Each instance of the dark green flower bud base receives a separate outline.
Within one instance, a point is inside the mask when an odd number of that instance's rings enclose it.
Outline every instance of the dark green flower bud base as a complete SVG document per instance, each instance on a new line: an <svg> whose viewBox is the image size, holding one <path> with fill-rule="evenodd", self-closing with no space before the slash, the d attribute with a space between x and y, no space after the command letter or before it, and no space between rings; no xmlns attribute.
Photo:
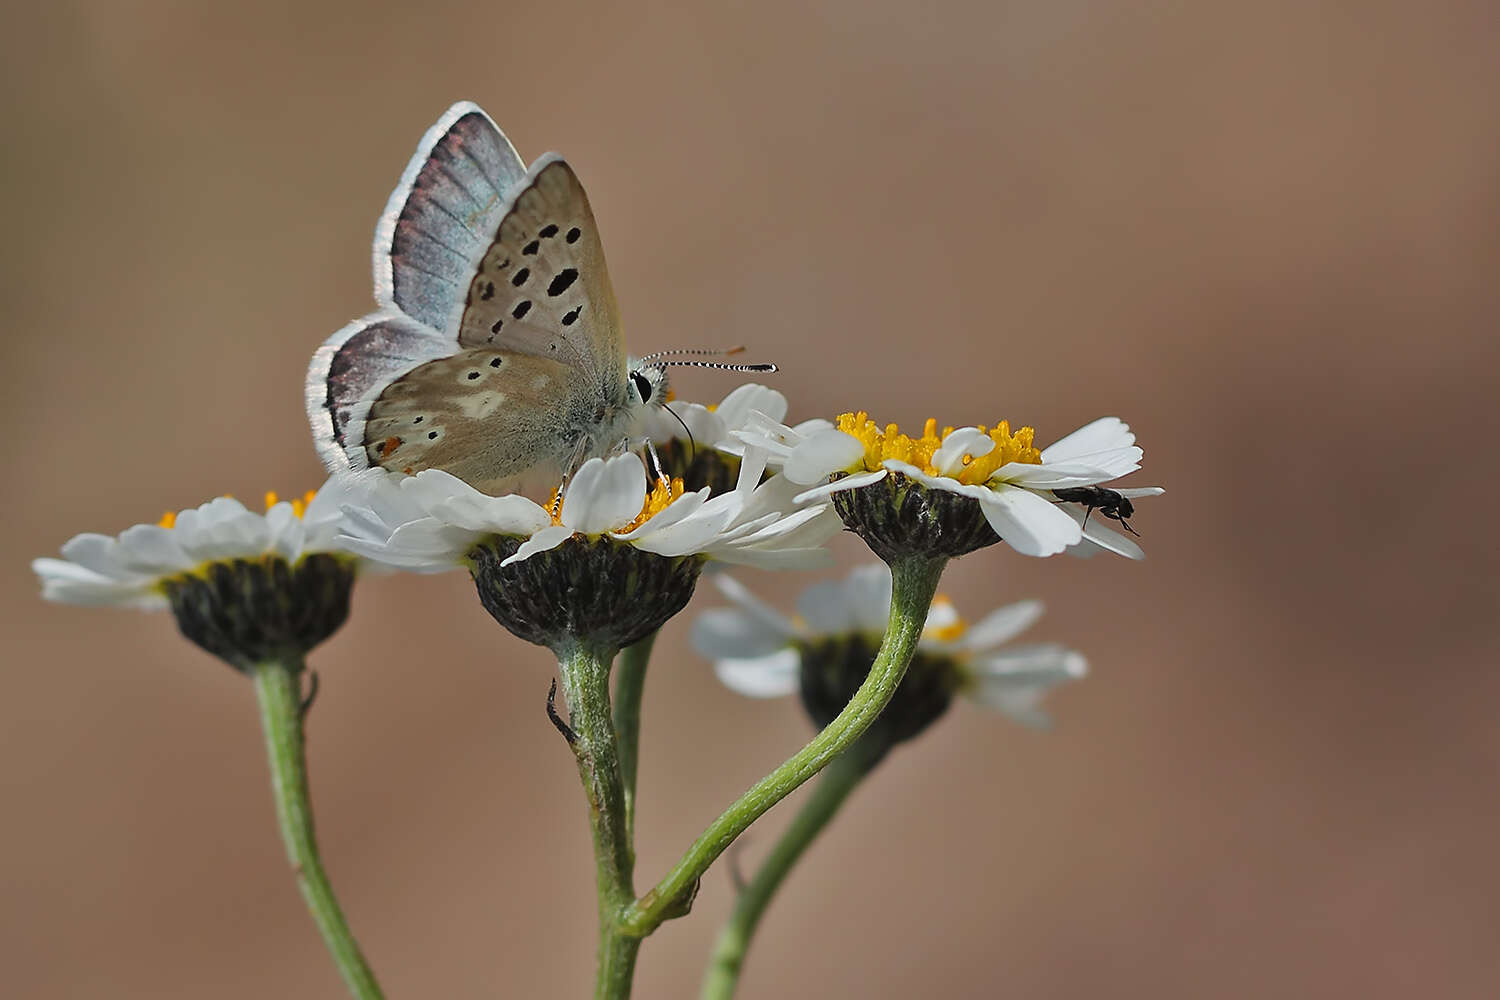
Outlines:
<svg viewBox="0 0 1500 1000"><path fill-rule="evenodd" d="M952 659L917 651L887 707L860 739L872 764L894 745L914 737L947 711L961 679L956 664ZM804 707L818 729L827 726L845 707L866 679L879 650L879 636L851 633L795 643L801 659L800 692Z"/></svg>
<svg viewBox="0 0 1500 1000"><path fill-rule="evenodd" d="M663 557L605 537L574 536L555 548L504 567L500 563L516 551L524 539L510 536L492 536L469 550L470 567L480 599L487 611L501 624L521 639L554 649L582 640L597 649L617 650L640 641L681 610L692 596L704 560L695 556Z"/></svg>
<svg viewBox="0 0 1500 1000"><path fill-rule="evenodd" d="M162 581L182 635L242 672L249 672L256 664L270 661L295 662L339 628L347 618L354 574L353 561L328 553L308 555L292 566L279 556L211 562L196 571Z"/></svg>
<svg viewBox="0 0 1500 1000"><path fill-rule="evenodd" d="M889 564L902 557L954 558L999 542L1000 538L988 523L977 500L951 492L929 488L898 473L892 473L876 483L832 494L833 505L847 527L861 536L876 555Z"/></svg>

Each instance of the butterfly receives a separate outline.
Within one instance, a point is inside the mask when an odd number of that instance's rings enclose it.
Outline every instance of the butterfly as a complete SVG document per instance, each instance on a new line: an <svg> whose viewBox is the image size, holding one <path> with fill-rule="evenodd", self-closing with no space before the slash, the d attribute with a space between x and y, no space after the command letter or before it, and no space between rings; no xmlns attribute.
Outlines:
<svg viewBox="0 0 1500 1000"><path fill-rule="evenodd" d="M533 473L567 476L585 461L640 439L648 411L667 402L667 365L686 364L737 371L775 371L775 366L663 360L666 352L629 360L595 218L572 166L557 154L547 154L527 168L492 118L471 102L453 105L422 138L376 227L374 247L375 297L380 308L330 336L312 357L306 381L306 409L318 453L331 473L378 467L408 475L427 469L444 469L485 493L507 492Z"/></svg>

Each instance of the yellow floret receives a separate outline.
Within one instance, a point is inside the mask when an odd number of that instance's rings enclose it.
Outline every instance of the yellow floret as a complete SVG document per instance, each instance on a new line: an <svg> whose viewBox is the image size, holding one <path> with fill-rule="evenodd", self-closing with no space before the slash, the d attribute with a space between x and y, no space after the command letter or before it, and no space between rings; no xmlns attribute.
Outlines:
<svg viewBox="0 0 1500 1000"><path fill-rule="evenodd" d="M922 437L914 439L899 432L897 424L887 424L883 430L864 411L840 414L836 422L837 429L860 440L865 447L864 467L871 472L880 469L885 460L892 459L912 465L933 476L940 474L932 463L933 455L955 428L948 426L938 433L936 420L930 418L925 422ZM995 448L986 455L965 460L964 466L953 479L971 485L985 483L1001 466L1013 462L1041 465L1041 452L1034 445L1034 428L1022 427L1012 434L1008 421L1001 421L993 429L980 425L979 429L995 442Z"/></svg>

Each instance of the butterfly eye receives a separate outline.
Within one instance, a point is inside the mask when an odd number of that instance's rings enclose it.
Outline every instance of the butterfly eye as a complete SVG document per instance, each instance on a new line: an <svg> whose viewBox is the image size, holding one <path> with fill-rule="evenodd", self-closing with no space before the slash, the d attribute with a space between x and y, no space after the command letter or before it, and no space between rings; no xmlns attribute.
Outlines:
<svg viewBox="0 0 1500 1000"><path fill-rule="evenodd" d="M640 396L643 403L649 401L653 392L653 388L651 382L645 375L638 371L631 371L630 378Z"/></svg>

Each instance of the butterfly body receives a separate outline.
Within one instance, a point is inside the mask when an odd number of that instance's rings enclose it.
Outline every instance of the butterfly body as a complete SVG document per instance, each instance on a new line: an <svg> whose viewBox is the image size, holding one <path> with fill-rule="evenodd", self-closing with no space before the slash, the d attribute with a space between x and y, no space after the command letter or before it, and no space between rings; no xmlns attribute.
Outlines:
<svg viewBox="0 0 1500 1000"><path fill-rule="evenodd" d="M641 434L648 407L664 405L667 393L664 365L633 366L625 354L620 320L590 202L572 169L560 156L548 154L526 169L498 127L478 107L465 103L452 107L424 137L376 228L375 287L379 310L333 334L315 354L307 374L307 412L320 455L332 473L378 467L406 475L432 468L444 469L486 492L504 492L532 473L568 474L589 458L606 454Z"/></svg>

